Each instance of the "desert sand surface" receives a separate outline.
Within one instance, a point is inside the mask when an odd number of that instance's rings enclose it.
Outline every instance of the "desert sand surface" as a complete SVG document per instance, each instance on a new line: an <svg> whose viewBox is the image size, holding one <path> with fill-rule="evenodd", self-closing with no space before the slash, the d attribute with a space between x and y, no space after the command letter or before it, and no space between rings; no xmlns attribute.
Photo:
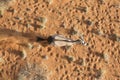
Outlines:
<svg viewBox="0 0 120 80"><path fill-rule="evenodd" d="M120 0L0 0L0 80L120 80ZM45 43L36 42L36 36L40 36L45 38L49 36L56 34L60 34L66 37L74 40L78 39L82 34L87 45L77 44L70 46L66 46L62 47L50 45Z"/></svg>

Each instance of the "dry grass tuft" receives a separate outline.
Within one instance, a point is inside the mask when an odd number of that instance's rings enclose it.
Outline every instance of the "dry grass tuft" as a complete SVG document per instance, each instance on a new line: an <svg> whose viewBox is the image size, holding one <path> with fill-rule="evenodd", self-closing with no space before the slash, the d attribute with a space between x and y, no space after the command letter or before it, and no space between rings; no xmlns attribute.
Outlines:
<svg viewBox="0 0 120 80"><path fill-rule="evenodd" d="M49 80L48 78L49 74L48 76L49 73L46 66L44 65L37 65L33 63L33 64L28 63L22 68L21 68L20 72L19 72L17 80Z"/></svg>
<svg viewBox="0 0 120 80"><path fill-rule="evenodd" d="M3 16L4 12L4 10L8 9L10 5L11 5L17 0L0 0L0 16Z"/></svg>

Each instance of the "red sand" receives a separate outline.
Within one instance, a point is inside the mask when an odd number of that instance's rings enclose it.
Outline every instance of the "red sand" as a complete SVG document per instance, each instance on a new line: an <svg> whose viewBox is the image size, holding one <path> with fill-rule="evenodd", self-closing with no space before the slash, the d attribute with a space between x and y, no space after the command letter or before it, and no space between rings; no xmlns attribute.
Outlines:
<svg viewBox="0 0 120 80"><path fill-rule="evenodd" d="M5 10L3 15L0 19L0 29L5 29L5 33L2 33L3 30L0 31L0 80L120 80L120 0L16 0L16 2L9 6L8 10ZM74 45L70 48L65 49L58 47L50 45L45 46L39 43L32 41L27 40L32 36L33 40L36 35L47 37L54 34L61 34L69 38L76 39L79 37L79 33L84 35L84 39L88 44L88 46L78 45ZM19 32L18 35L13 35L11 38L9 34L13 34L13 29L16 33ZM39 75L44 77L44 79L37 77L37 70ZM24 69L27 64L31 64L27 66L29 69ZM45 73L41 75L41 68ZM23 36L20 35L26 33L30 34ZM74 29L78 34L74 34ZM53 1L50 4L49 1ZM73 29L71 32L71 28L75 28ZM10 30L10 33L6 29ZM32 66L38 66L36 67L30 67ZM25 71L28 72L25 75ZM26 79L22 77L28 78ZM23 73L22 71L23 68Z"/></svg>

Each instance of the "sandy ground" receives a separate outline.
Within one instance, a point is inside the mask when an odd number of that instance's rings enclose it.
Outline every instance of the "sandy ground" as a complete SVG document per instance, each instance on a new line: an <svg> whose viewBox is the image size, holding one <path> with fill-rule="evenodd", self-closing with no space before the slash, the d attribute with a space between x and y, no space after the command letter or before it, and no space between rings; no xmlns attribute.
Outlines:
<svg viewBox="0 0 120 80"><path fill-rule="evenodd" d="M120 0L15 0L0 0L0 28L0 80L120 80ZM88 43L87 47L80 44L62 48L61 47L44 44L35 41L35 37L38 36L47 37L55 34L61 34L69 38L74 39L78 39L81 33L82 35L83 33L85 41ZM4 1L8 1L5 4Z"/></svg>

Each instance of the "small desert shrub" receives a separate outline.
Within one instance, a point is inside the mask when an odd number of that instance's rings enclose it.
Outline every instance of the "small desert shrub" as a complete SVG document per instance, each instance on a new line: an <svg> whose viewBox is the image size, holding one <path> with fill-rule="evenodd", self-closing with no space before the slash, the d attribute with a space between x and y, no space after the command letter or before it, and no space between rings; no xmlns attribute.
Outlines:
<svg viewBox="0 0 120 80"><path fill-rule="evenodd" d="M28 63L23 67L21 68L18 74L17 79L18 80L50 80L48 79L49 73L49 71L48 71L46 66L44 65L38 65L33 63L33 64Z"/></svg>

